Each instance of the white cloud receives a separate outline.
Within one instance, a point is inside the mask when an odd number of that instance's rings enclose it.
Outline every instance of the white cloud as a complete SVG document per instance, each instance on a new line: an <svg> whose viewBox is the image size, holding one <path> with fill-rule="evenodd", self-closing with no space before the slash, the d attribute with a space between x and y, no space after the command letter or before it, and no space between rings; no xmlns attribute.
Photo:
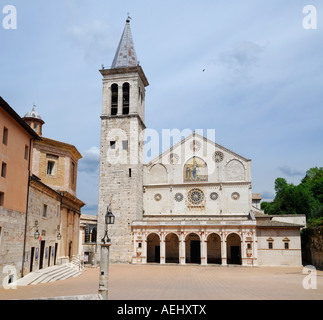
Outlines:
<svg viewBox="0 0 323 320"><path fill-rule="evenodd" d="M97 62L101 58L106 57L111 50L115 50L117 45L113 35L112 34L111 29L108 25L97 20L90 22L80 26L73 26L69 27L66 31L66 38L74 45L80 48L82 51L86 60L92 62Z"/></svg>
<svg viewBox="0 0 323 320"><path fill-rule="evenodd" d="M80 172L95 173L97 173L99 169L100 151L99 147L94 146L84 152L83 153L83 158L79 161L79 165L78 168Z"/></svg>

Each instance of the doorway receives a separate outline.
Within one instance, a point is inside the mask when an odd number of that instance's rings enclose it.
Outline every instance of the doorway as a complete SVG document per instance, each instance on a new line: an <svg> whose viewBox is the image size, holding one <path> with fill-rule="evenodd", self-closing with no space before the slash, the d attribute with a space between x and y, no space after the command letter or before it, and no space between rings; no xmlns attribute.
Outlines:
<svg viewBox="0 0 323 320"><path fill-rule="evenodd" d="M44 249L45 251L45 241L43 240L41 241L40 252L40 258L39 265L39 269L42 269L43 267Z"/></svg>
<svg viewBox="0 0 323 320"><path fill-rule="evenodd" d="M228 235L227 240L227 258L228 264L241 264L241 239L239 235L235 233L232 233Z"/></svg>
<svg viewBox="0 0 323 320"><path fill-rule="evenodd" d="M52 248L53 247L49 246L49 250L48 261L48 268L50 266L51 256L51 252Z"/></svg>
<svg viewBox="0 0 323 320"><path fill-rule="evenodd" d="M241 264L241 263L240 246L231 246L231 263L234 264Z"/></svg>
<svg viewBox="0 0 323 320"><path fill-rule="evenodd" d="M200 254L200 241L198 240L191 240L191 263L195 263L199 264L201 263Z"/></svg>
<svg viewBox="0 0 323 320"><path fill-rule="evenodd" d="M185 258L186 263L196 263L200 264L201 263L201 259L200 254L201 254L200 245L200 240L199 236L195 233L191 233L186 236L185 241L185 252L186 260Z"/></svg>
<svg viewBox="0 0 323 320"><path fill-rule="evenodd" d="M56 242L55 244L54 259L54 265L56 265L57 251L58 245Z"/></svg>
<svg viewBox="0 0 323 320"><path fill-rule="evenodd" d="M155 261L153 262L157 263L160 263L160 246L155 246Z"/></svg>
<svg viewBox="0 0 323 320"><path fill-rule="evenodd" d="M33 270L34 255L35 247L32 247L31 250L30 266L30 272L34 271Z"/></svg>
<svg viewBox="0 0 323 320"><path fill-rule="evenodd" d="M160 263L160 239L158 235L154 233L151 233L147 238L147 262L158 263Z"/></svg>

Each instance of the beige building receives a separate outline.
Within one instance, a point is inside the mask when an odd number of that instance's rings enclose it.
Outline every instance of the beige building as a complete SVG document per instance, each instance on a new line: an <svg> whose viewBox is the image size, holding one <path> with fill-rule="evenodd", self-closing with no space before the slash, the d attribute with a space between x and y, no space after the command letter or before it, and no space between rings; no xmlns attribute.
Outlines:
<svg viewBox="0 0 323 320"><path fill-rule="evenodd" d="M38 217L38 224L43 223L47 227L41 233L38 247L33 245L32 233L29 234L30 239L30 252L39 249L39 257L46 260L40 259L33 269L40 269L45 265L58 264L70 261L74 257L79 257L79 234L81 209L85 204L76 197L77 175L77 170L78 160L82 157L75 146L59 141L43 137L41 140L34 144L33 151L32 171L35 182L31 185L32 189L29 210L29 215L35 219ZM42 126L44 122L40 116L33 107L32 111L27 113L23 119L36 131L42 135ZM32 260L35 261L30 253L31 258L27 261L30 265L30 271L32 268ZM28 220L30 228L34 225L34 221ZM51 252L52 256L46 254Z"/></svg>
<svg viewBox="0 0 323 320"><path fill-rule="evenodd" d="M80 241L79 239L80 247L79 252L85 266L97 266L99 262L97 253L99 249L97 239L97 216L91 215L81 214L80 221Z"/></svg>

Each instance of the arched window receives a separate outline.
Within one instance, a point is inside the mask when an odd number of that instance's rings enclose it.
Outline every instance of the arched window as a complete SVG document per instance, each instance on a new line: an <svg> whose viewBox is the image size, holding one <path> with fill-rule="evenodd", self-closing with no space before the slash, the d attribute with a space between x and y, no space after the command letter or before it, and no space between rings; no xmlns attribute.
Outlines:
<svg viewBox="0 0 323 320"><path fill-rule="evenodd" d="M117 115L118 109L118 86L117 84L113 84L111 87L111 115Z"/></svg>
<svg viewBox="0 0 323 320"><path fill-rule="evenodd" d="M123 110L122 114L125 115L129 114L129 105L130 91L130 87L129 83L124 83L123 86Z"/></svg>

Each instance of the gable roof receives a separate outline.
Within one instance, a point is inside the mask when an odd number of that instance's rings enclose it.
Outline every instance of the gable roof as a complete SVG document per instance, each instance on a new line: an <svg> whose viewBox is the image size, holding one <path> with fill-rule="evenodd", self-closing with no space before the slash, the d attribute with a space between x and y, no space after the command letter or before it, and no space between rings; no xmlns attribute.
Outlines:
<svg viewBox="0 0 323 320"><path fill-rule="evenodd" d="M248 159L224 147L209 139L208 139L194 131L193 133L188 136L184 138L173 146L165 151L161 153L155 158L145 165L149 166L157 162L161 159L166 155L172 152L174 149L190 140L192 138L198 137L199 138L204 140L205 142L213 144L215 147L231 154L237 157L241 158L245 161L251 161L251 159Z"/></svg>

